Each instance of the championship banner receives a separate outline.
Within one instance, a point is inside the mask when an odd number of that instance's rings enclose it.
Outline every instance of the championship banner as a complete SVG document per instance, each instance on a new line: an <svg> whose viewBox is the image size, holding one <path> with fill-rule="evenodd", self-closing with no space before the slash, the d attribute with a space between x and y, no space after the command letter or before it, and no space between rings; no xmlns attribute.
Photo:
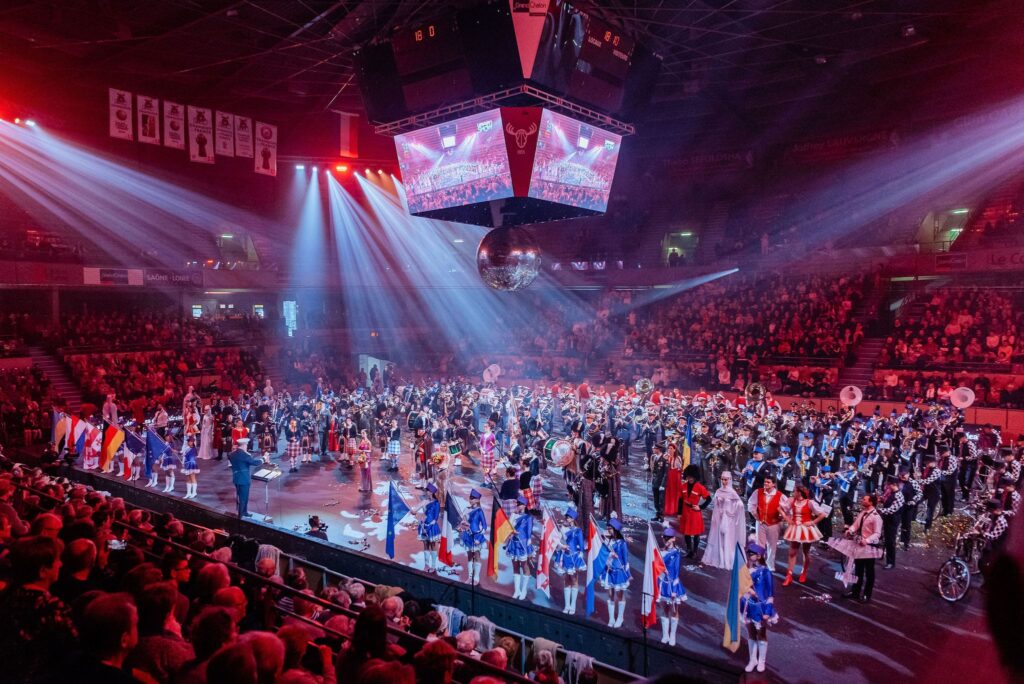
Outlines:
<svg viewBox="0 0 1024 684"><path fill-rule="evenodd" d="M185 149L184 106L173 102L164 101L164 109L163 144L168 147L181 150Z"/></svg>
<svg viewBox="0 0 1024 684"><path fill-rule="evenodd" d="M142 95L137 95L137 104L136 108L137 114L138 141L143 143L160 145L159 113L159 100L154 98Z"/></svg>
<svg viewBox="0 0 1024 684"><path fill-rule="evenodd" d="M230 157L234 157L234 116L229 113L218 111L216 113L216 154L221 156Z"/></svg>
<svg viewBox="0 0 1024 684"><path fill-rule="evenodd" d="M215 162L214 155L212 110L211 109L188 106L189 139L190 161L201 163L211 164Z"/></svg>
<svg viewBox="0 0 1024 684"><path fill-rule="evenodd" d="M236 157L253 158L253 144L252 121L251 117L234 116L234 148Z"/></svg>
<svg viewBox="0 0 1024 684"><path fill-rule="evenodd" d="M132 94L128 91L108 88L109 100L109 133L111 137L127 140L133 140L132 111Z"/></svg>
<svg viewBox="0 0 1024 684"><path fill-rule="evenodd" d="M256 173L277 177L277 139L278 131L276 126L260 122L256 122L254 169Z"/></svg>

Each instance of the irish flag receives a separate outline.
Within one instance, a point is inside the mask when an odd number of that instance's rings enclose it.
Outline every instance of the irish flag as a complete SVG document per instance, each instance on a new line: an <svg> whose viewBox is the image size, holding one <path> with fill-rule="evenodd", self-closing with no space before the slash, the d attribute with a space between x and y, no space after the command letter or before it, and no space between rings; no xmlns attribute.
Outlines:
<svg viewBox="0 0 1024 684"><path fill-rule="evenodd" d="M453 550L457 536L457 531L459 526L462 522L462 517L453 496L445 496L445 503L444 520L442 526L442 535L438 552L438 558L441 562L450 567L454 565L452 550Z"/></svg>
<svg viewBox="0 0 1024 684"><path fill-rule="evenodd" d="M657 624L656 606L659 596L659 585L658 578L667 570L656 538L650 525L648 525L648 535L645 559L642 601L642 611L644 627L649 628Z"/></svg>

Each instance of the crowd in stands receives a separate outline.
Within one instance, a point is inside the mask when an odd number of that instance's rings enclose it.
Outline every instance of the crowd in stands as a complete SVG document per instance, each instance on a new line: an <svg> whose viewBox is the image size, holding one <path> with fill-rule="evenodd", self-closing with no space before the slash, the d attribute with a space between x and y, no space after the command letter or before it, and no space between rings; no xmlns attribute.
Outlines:
<svg viewBox="0 0 1024 684"><path fill-rule="evenodd" d="M86 313L66 315L48 331L51 346L69 350L85 347L101 347L105 350L131 348L166 348L180 346L208 346L214 343L215 332L206 320L187 318L176 312L155 312L139 310L113 310L103 313Z"/></svg>
<svg viewBox="0 0 1024 684"><path fill-rule="evenodd" d="M879 367L934 369L961 366L965 363L1007 365L1024 362L1024 338L1017 334L1024 319L1024 313L1015 297L993 289L967 287L937 289L919 296L916 301L924 306L919 314L913 304L903 306L903 311L908 313L897 318L877 363Z"/></svg>
<svg viewBox="0 0 1024 684"><path fill-rule="evenodd" d="M486 639L473 628L452 636L445 614L399 587L371 586L353 579L314 591L301 567L282 573L276 549L190 525L168 513L155 514L127 506L125 501L58 477L55 463L48 469L29 469L0 457L0 661L7 681L34 682L232 684L435 684L499 684L514 676L520 642L507 637ZM561 684L553 652L540 649L529 656L529 678L545 684ZM589 667L574 679L576 684L593 684L598 678Z"/></svg>
<svg viewBox="0 0 1024 684"><path fill-rule="evenodd" d="M14 444L26 446L40 442L44 437L44 433L49 431L51 420L51 409L54 402L59 400L45 374L36 367L0 370L0 444Z"/></svg>
<svg viewBox="0 0 1024 684"><path fill-rule="evenodd" d="M952 372L935 372L909 371L890 368L876 370L875 374L865 391L865 398L904 401L910 401L916 399L945 401L957 387L969 387L975 394L975 406L1024 409L1024 376L979 374L966 371Z"/></svg>
<svg viewBox="0 0 1024 684"><path fill-rule="evenodd" d="M71 243L59 237L30 230L17 233L13 231L5 231L0 238L0 260L15 261L25 261L79 263L83 262L83 248L77 243Z"/></svg>

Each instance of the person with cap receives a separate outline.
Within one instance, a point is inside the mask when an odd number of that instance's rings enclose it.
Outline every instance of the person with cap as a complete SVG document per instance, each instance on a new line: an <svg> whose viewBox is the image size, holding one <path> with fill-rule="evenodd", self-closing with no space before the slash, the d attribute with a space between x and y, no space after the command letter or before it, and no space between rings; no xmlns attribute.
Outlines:
<svg viewBox="0 0 1024 684"><path fill-rule="evenodd" d="M940 482L942 475L941 469L937 466L935 456L925 455L922 458L923 469L921 478L916 482L923 489L923 495L926 506L926 517L924 523L924 532L928 534L934 521L935 513L940 501Z"/></svg>
<svg viewBox="0 0 1024 684"><path fill-rule="evenodd" d="M481 565L480 556L481 550L487 543L487 534L488 526L486 516L481 507L481 493L474 488L469 493L469 508L467 517L460 525L460 539L463 546L467 551L467 560L468 580L470 584L475 585L479 583Z"/></svg>
<svg viewBox="0 0 1024 684"><path fill-rule="evenodd" d="M937 464L941 472L939 490L942 516L947 516L953 513L956 489L959 477L960 461L958 454L953 451L947 442L937 448Z"/></svg>
<svg viewBox="0 0 1024 684"><path fill-rule="evenodd" d="M839 469L837 461L841 452L841 439L839 435L840 426L834 424L829 426L827 435L823 436L820 450L822 463L829 465L835 470Z"/></svg>
<svg viewBox="0 0 1024 684"><path fill-rule="evenodd" d="M900 524L900 519L905 505L905 501L900 480L893 476L889 476L886 481L885 489L878 501L877 511L882 517L882 531L885 562L884 569L892 569L895 565L897 534Z"/></svg>
<svg viewBox="0 0 1024 684"><path fill-rule="evenodd" d="M678 528L680 533L684 536L687 558L695 558L698 549L700 537L704 532L704 521L702 512L711 502L710 492L699 482L700 474L700 468L695 464L690 464L683 470L684 480L679 503L680 513Z"/></svg>
<svg viewBox="0 0 1024 684"><path fill-rule="evenodd" d="M679 604L688 598L680 577L682 558L682 554L676 546L676 532L670 527L666 527L663 532L665 547L661 553L665 569L657 578L659 594L658 602L664 606L664 613L661 617L662 635L661 643L675 646L679 614Z"/></svg>
<svg viewBox="0 0 1024 684"><path fill-rule="evenodd" d="M766 565L766 548L758 543L750 541L747 546L747 565L750 572L751 586L747 593L740 597L740 610L748 631L748 648L751 657L745 669L749 673L756 668L758 672L764 672L766 660L768 626L778 623L779 617L774 605L774 589L772 572Z"/></svg>
<svg viewBox="0 0 1024 684"><path fill-rule="evenodd" d="M975 442L970 439L962 427L957 429L954 446L961 463L958 479L963 501L969 500L970 493L973 488L978 469L979 456Z"/></svg>
<svg viewBox="0 0 1024 684"><path fill-rule="evenodd" d="M423 516L418 528L418 537L423 544L424 552L424 568L427 573L435 573L437 569L437 555L436 546L441 537L441 531L439 523L441 509L435 484L431 482L426 485L426 489L430 498L423 509Z"/></svg>
<svg viewBox="0 0 1024 684"><path fill-rule="evenodd" d="M728 570L732 569L735 556L734 552L737 544L741 544L746 535L746 525L743 501L733 486L733 476L731 471L724 471L720 477L720 484L712 499L712 516L704 554L701 560L702 564Z"/></svg>
<svg viewBox="0 0 1024 684"><path fill-rule="evenodd" d="M612 517L606 530L607 542L610 553L603 573L600 579L601 583L609 592L609 597L607 601L609 616L609 627L621 627L624 619L625 605L625 592L631 582L631 574L628 555L628 547L622 533L622 522L616 517Z"/></svg>
<svg viewBox="0 0 1024 684"><path fill-rule="evenodd" d="M774 570L776 551L780 536L781 524L784 518L783 510L789 507L789 499L777 489L774 475L765 475L762 487L755 490L748 500L747 510L755 518L757 539L758 543L765 547L766 553L766 563L770 569Z"/></svg>
<svg viewBox="0 0 1024 684"><path fill-rule="evenodd" d="M668 469L668 464L664 452L664 444L660 442L652 445L652 454L649 464L652 475L651 483L655 512L654 522L662 522L664 518L665 499Z"/></svg>
<svg viewBox="0 0 1024 684"><path fill-rule="evenodd" d="M900 540L904 550L909 550L912 524L916 518L918 506L924 495L924 491L919 482L911 477L911 467L902 465L899 470L899 478L904 501L904 506L900 514Z"/></svg>
<svg viewBox="0 0 1024 684"><path fill-rule="evenodd" d="M525 497L520 495L517 500L516 514L513 524L513 531L507 539L503 548L513 565L514 593L512 599L525 599L528 587L529 575L528 561L534 552L532 540L533 516L525 510L528 503Z"/></svg>
<svg viewBox="0 0 1024 684"><path fill-rule="evenodd" d="M801 477L805 478L816 469L818 460L818 453L817 448L814 444L814 432L806 431L799 434L799 443L797 447L795 458L800 471Z"/></svg>
<svg viewBox="0 0 1024 684"><path fill-rule="evenodd" d="M570 506L566 510L564 514L562 536L560 545L551 558L555 572L564 578L563 592L564 596L564 608L563 613L571 615L575 613L579 589L579 573L586 569L585 552L585 544L583 532L577 524L578 516L576 509Z"/></svg>
<svg viewBox="0 0 1024 684"><path fill-rule="evenodd" d="M667 516L674 516L679 514L680 497L682 493L682 457L675 443L670 441L667 446L667 452L666 456L667 470L665 489L664 509L663 513Z"/></svg>
<svg viewBox="0 0 1024 684"><path fill-rule="evenodd" d="M854 517L852 510L853 505L859 486L859 475L856 456L845 456L844 461L844 470L835 477L839 495L839 505L844 523L847 527L853 523Z"/></svg>
<svg viewBox="0 0 1024 684"><path fill-rule="evenodd" d="M251 456L246 449L248 442L248 438L240 438L234 442L234 448L228 457L232 472L232 481L235 487L237 503L237 513L240 518L252 516L248 511L249 494L252 478L250 469L254 466L261 466L270 461Z"/></svg>
<svg viewBox="0 0 1024 684"><path fill-rule="evenodd" d="M788 495L792 493L796 485L797 475L797 468L792 455L792 451L790 447L786 445L779 446L780 455L771 462L771 466L774 472L781 490Z"/></svg>
<svg viewBox="0 0 1024 684"><path fill-rule="evenodd" d="M1019 510L1021 500L1021 496L1017 489L1017 482L1009 477L1003 477L999 482L996 492L996 496L1002 503L1004 512L1008 517L1012 517L1016 515Z"/></svg>
<svg viewBox="0 0 1024 684"><path fill-rule="evenodd" d="M981 554L979 565L983 568L989 568L992 556L1000 551L1005 542L1010 521L1003 508L1003 503L998 499L989 499L985 504L986 514L977 520L971 532L978 538L982 545Z"/></svg>
<svg viewBox="0 0 1024 684"><path fill-rule="evenodd" d="M831 512L834 508L835 482L830 466L825 465L820 467L816 473L809 476L808 481L808 488L811 500L815 502L821 509L826 510L826 515L819 521L817 525L823 539L827 540L833 536L833 524Z"/></svg>

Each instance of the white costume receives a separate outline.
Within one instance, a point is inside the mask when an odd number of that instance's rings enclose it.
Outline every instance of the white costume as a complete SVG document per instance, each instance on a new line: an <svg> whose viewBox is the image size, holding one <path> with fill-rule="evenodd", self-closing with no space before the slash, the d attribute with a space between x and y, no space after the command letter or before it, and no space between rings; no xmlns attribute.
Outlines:
<svg viewBox="0 0 1024 684"><path fill-rule="evenodd" d="M736 544L744 545L746 539L745 516L745 507L739 495L732 486L732 479L729 475L727 485L720 486L712 498L712 516L704 554L701 563L711 566L731 570L733 566Z"/></svg>

